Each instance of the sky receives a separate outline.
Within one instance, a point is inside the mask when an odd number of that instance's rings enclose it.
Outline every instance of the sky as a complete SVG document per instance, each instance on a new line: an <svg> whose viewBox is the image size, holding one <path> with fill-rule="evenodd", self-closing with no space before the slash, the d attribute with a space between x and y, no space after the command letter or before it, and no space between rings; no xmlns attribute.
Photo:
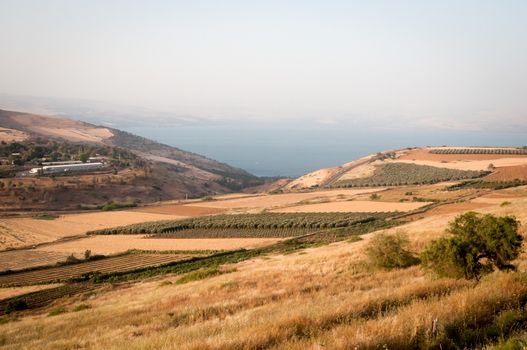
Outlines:
<svg viewBox="0 0 527 350"><path fill-rule="evenodd" d="M454 129L458 130L527 131L527 0L360 1L274 1L213 1L49 0L0 0L0 93L66 99L82 99L163 112L164 117L192 116L221 123L287 124L357 128L364 126L394 128Z"/></svg>

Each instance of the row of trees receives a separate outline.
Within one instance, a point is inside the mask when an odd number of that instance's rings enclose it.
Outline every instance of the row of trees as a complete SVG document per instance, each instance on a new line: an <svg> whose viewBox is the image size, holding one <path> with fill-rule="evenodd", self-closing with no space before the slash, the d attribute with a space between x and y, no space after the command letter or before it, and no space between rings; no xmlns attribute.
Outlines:
<svg viewBox="0 0 527 350"><path fill-rule="evenodd" d="M510 155L527 155L527 149L525 148L506 149L502 148L448 148L444 149L436 149L430 150L430 153L435 154L489 154Z"/></svg>
<svg viewBox="0 0 527 350"><path fill-rule="evenodd" d="M367 178L363 178L337 181L332 187L363 187L386 186L409 185L433 184L439 182L477 178L488 174L488 171L479 171L461 170L442 168L430 166L404 163L389 163L377 167L373 175Z"/></svg>
<svg viewBox="0 0 527 350"><path fill-rule="evenodd" d="M136 224L120 227L98 230L90 232L92 234L131 234L154 233L163 233L176 232L185 230L204 229L244 229L248 230L271 229L312 229L329 228L348 227L360 223L365 223L380 219L385 219L398 213L264 213L258 214L218 215L192 218L180 220L160 221Z"/></svg>

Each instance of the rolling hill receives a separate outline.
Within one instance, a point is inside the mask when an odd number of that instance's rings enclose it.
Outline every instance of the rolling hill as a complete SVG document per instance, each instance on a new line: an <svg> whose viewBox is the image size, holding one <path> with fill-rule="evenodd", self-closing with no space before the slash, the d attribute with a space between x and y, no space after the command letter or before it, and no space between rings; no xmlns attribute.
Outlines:
<svg viewBox="0 0 527 350"><path fill-rule="evenodd" d="M35 209L40 207L50 209L60 209L101 204L107 201L125 202L150 202L164 200L190 198L235 191L251 186L260 185L262 181L248 172L208 158L203 156L163 144L113 128L99 126L66 118L0 110L0 140L5 144L16 142L38 144L37 147L45 147L46 142L62 143L66 145L82 145L103 147L109 150L123 149L133 154L129 157L136 159L131 167L121 169L115 174L100 176L81 175L67 180L65 176L54 180L55 184L48 184L47 179L15 179L21 184L12 190L11 196L1 201L5 209ZM22 191L29 186L40 189L47 188L46 193L35 195ZM92 184L105 181L106 185L97 187L95 192ZM67 186L70 181L75 181L74 186Z"/></svg>

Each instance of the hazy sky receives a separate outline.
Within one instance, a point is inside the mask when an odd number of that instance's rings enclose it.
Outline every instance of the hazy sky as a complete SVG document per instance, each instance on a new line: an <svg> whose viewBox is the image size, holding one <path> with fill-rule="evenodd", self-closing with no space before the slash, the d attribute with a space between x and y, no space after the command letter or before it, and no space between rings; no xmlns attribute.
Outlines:
<svg viewBox="0 0 527 350"><path fill-rule="evenodd" d="M129 1L90 1L0 0L0 93L41 96L91 99L222 120L241 120L279 122L285 121L332 125L378 125L476 128L527 129L527 0L425 1L374 1L270 1Z"/></svg>

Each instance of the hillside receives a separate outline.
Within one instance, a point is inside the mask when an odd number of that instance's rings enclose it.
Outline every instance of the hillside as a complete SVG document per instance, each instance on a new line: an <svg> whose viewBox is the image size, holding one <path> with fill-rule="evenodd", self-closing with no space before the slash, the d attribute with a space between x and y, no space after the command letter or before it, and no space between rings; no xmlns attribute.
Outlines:
<svg viewBox="0 0 527 350"><path fill-rule="evenodd" d="M132 155L127 159L137 159L127 166L114 167L112 172L74 176L62 176L55 178L51 183L47 177L36 178L18 177L1 180L3 187L12 190L8 193L3 193L2 210L29 209L64 209L94 206L108 201L125 202L150 202L164 200L190 198L230 192L262 184L259 179L243 170L205 157L112 128L98 126L70 119L0 110L0 140L3 144L22 143L24 154L38 150L51 150L50 145L59 143L61 148L72 148L68 145L79 145L93 150L91 155L100 154L102 148L105 153L115 154L115 150L124 150ZM13 167L6 163L14 161L6 156L0 173L13 175L18 171L29 169ZM65 160L76 159L77 154L72 154ZM20 153L18 149L13 149L12 155ZM26 164L36 166L35 160ZM99 147L96 151L94 145Z"/></svg>
<svg viewBox="0 0 527 350"><path fill-rule="evenodd" d="M321 188L365 186L369 187L384 186L395 186L419 184L431 184L446 181L451 181L480 178L484 181L500 181L527 180L527 149L523 147L511 147L507 148L493 147L426 147L422 148L411 148L381 152L358 159L336 167L320 169L302 176L288 183L283 189L292 191Z"/></svg>

